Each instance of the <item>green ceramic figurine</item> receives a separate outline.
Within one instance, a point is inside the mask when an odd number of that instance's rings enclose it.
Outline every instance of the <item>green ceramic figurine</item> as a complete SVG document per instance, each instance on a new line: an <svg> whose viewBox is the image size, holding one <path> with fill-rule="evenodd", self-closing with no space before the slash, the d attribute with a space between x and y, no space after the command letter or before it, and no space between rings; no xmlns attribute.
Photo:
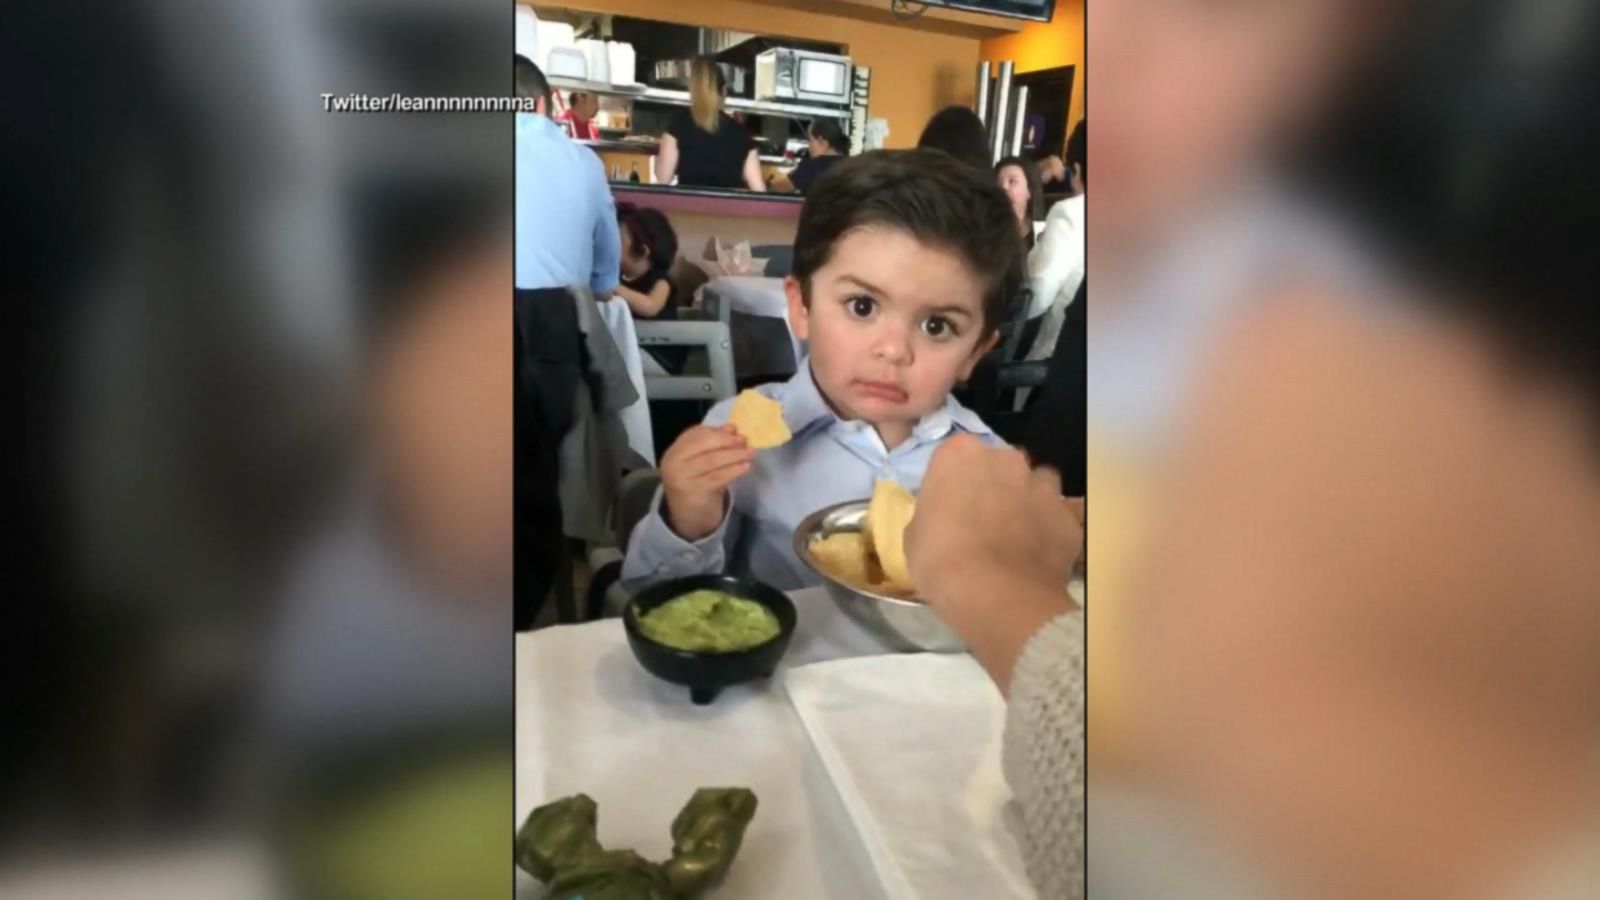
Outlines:
<svg viewBox="0 0 1600 900"><path fill-rule="evenodd" d="M672 822L673 852L671 860L658 864L647 861L631 850L607 851L600 845L597 835L597 807L592 798L582 794L558 800L535 809L517 832L516 865L546 885L545 900L699 900L722 883L739 849L745 831L758 807L754 793L744 788L698 789Z"/></svg>

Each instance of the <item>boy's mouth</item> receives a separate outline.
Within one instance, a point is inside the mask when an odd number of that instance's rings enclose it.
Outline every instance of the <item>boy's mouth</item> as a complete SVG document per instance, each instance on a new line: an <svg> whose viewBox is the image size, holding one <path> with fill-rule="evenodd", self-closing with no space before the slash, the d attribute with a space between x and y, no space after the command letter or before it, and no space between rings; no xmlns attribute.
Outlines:
<svg viewBox="0 0 1600 900"><path fill-rule="evenodd" d="M863 380L855 380L853 384L854 389L859 393L865 396L894 403L904 403L908 398L908 393L893 383Z"/></svg>

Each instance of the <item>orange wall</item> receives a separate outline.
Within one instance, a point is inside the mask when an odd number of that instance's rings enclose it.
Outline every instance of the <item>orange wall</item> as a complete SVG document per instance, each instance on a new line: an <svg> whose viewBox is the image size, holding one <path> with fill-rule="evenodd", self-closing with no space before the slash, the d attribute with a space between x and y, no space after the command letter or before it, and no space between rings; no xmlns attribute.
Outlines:
<svg viewBox="0 0 1600 900"><path fill-rule="evenodd" d="M549 5L775 36L788 36L843 44L854 61L873 70L868 114L887 118L890 129L888 147L913 147L927 119L941 107L953 104L971 106L974 101L975 71L979 58L979 39L920 31L909 27L881 24L740 0L678 0L670 4L647 0L557 0Z"/></svg>
<svg viewBox="0 0 1600 900"><path fill-rule="evenodd" d="M1028 23L1024 29L1015 34L983 40L980 51L982 60L993 62L1011 59L1019 73L1070 65L1075 66L1070 113L1069 132L1085 114L1084 91L1085 75L1084 0L1057 0L1054 16L1050 23Z"/></svg>

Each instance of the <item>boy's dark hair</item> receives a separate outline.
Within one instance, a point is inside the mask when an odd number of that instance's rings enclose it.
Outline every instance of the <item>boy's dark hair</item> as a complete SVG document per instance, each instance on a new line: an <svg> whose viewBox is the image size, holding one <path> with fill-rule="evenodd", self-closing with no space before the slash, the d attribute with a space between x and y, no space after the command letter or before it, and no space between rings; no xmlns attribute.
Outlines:
<svg viewBox="0 0 1600 900"><path fill-rule="evenodd" d="M844 132L836 120L829 118L819 118L812 123L808 131L809 135L822 140L839 153L848 155L851 143L849 138Z"/></svg>
<svg viewBox="0 0 1600 900"><path fill-rule="evenodd" d="M518 53L515 57L514 72L514 84L516 96L522 98L542 99L549 105L551 90L545 75L534 62Z"/></svg>
<svg viewBox="0 0 1600 900"><path fill-rule="evenodd" d="M917 148L940 150L959 160L981 169L987 171L992 157L989 139L982 122L972 110L961 106L949 106L936 113L928 122L918 141Z"/></svg>
<svg viewBox="0 0 1600 900"><path fill-rule="evenodd" d="M678 249L677 236L668 218L658 210L624 202L618 204L616 210L619 224L628 231L636 245L648 248L652 267L658 269L669 269L677 257Z"/></svg>
<svg viewBox="0 0 1600 900"><path fill-rule="evenodd" d="M800 217L794 247L793 272L808 303L812 277L830 260L835 245L849 232L866 226L885 226L906 231L918 241L954 252L984 283L982 336L986 337L1002 324L1022 282L1022 248L1009 202L986 167L977 169L936 150L878 150L849 158L831 167L807 196Z"/></svg>
<svg viewBox="0 0 1600 900"><path fill-rule="evenodd" d="M1079 178L1086 183L1086 119L1078 122L1068 140L1066 147L1066 157L1065 161L1070 171L1075 166Z"/></svg>

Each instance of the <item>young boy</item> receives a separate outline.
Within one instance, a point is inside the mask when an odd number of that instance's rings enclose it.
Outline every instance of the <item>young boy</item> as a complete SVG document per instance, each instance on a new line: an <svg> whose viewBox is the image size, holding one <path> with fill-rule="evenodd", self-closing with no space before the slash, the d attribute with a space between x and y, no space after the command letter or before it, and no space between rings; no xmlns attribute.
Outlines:
<svg viewBox="0 0 1600 900"><path fill-rule="evenodd" d="M1010 205L987 171L974 169L936 150L870 152L838 164L818 182L802 211L795 242L793 274L785 280L791 326L810 346L809 355L789 382L760 386L761 393L780 402L791 440L771 449L755 451L726 423L733 400L718 403L701 424L683 433L661 459L662 490L630 538L622 578L631 589L665 578L724 571L748 575L786 591L820 582L792 550L792 533L803 517L830 504L868 497L881 477L916 491L933 451L943 441L963 431L1000 444L987 425L949 395L993 345L1006 304L1019 288L1021 250Z"/></svg>

